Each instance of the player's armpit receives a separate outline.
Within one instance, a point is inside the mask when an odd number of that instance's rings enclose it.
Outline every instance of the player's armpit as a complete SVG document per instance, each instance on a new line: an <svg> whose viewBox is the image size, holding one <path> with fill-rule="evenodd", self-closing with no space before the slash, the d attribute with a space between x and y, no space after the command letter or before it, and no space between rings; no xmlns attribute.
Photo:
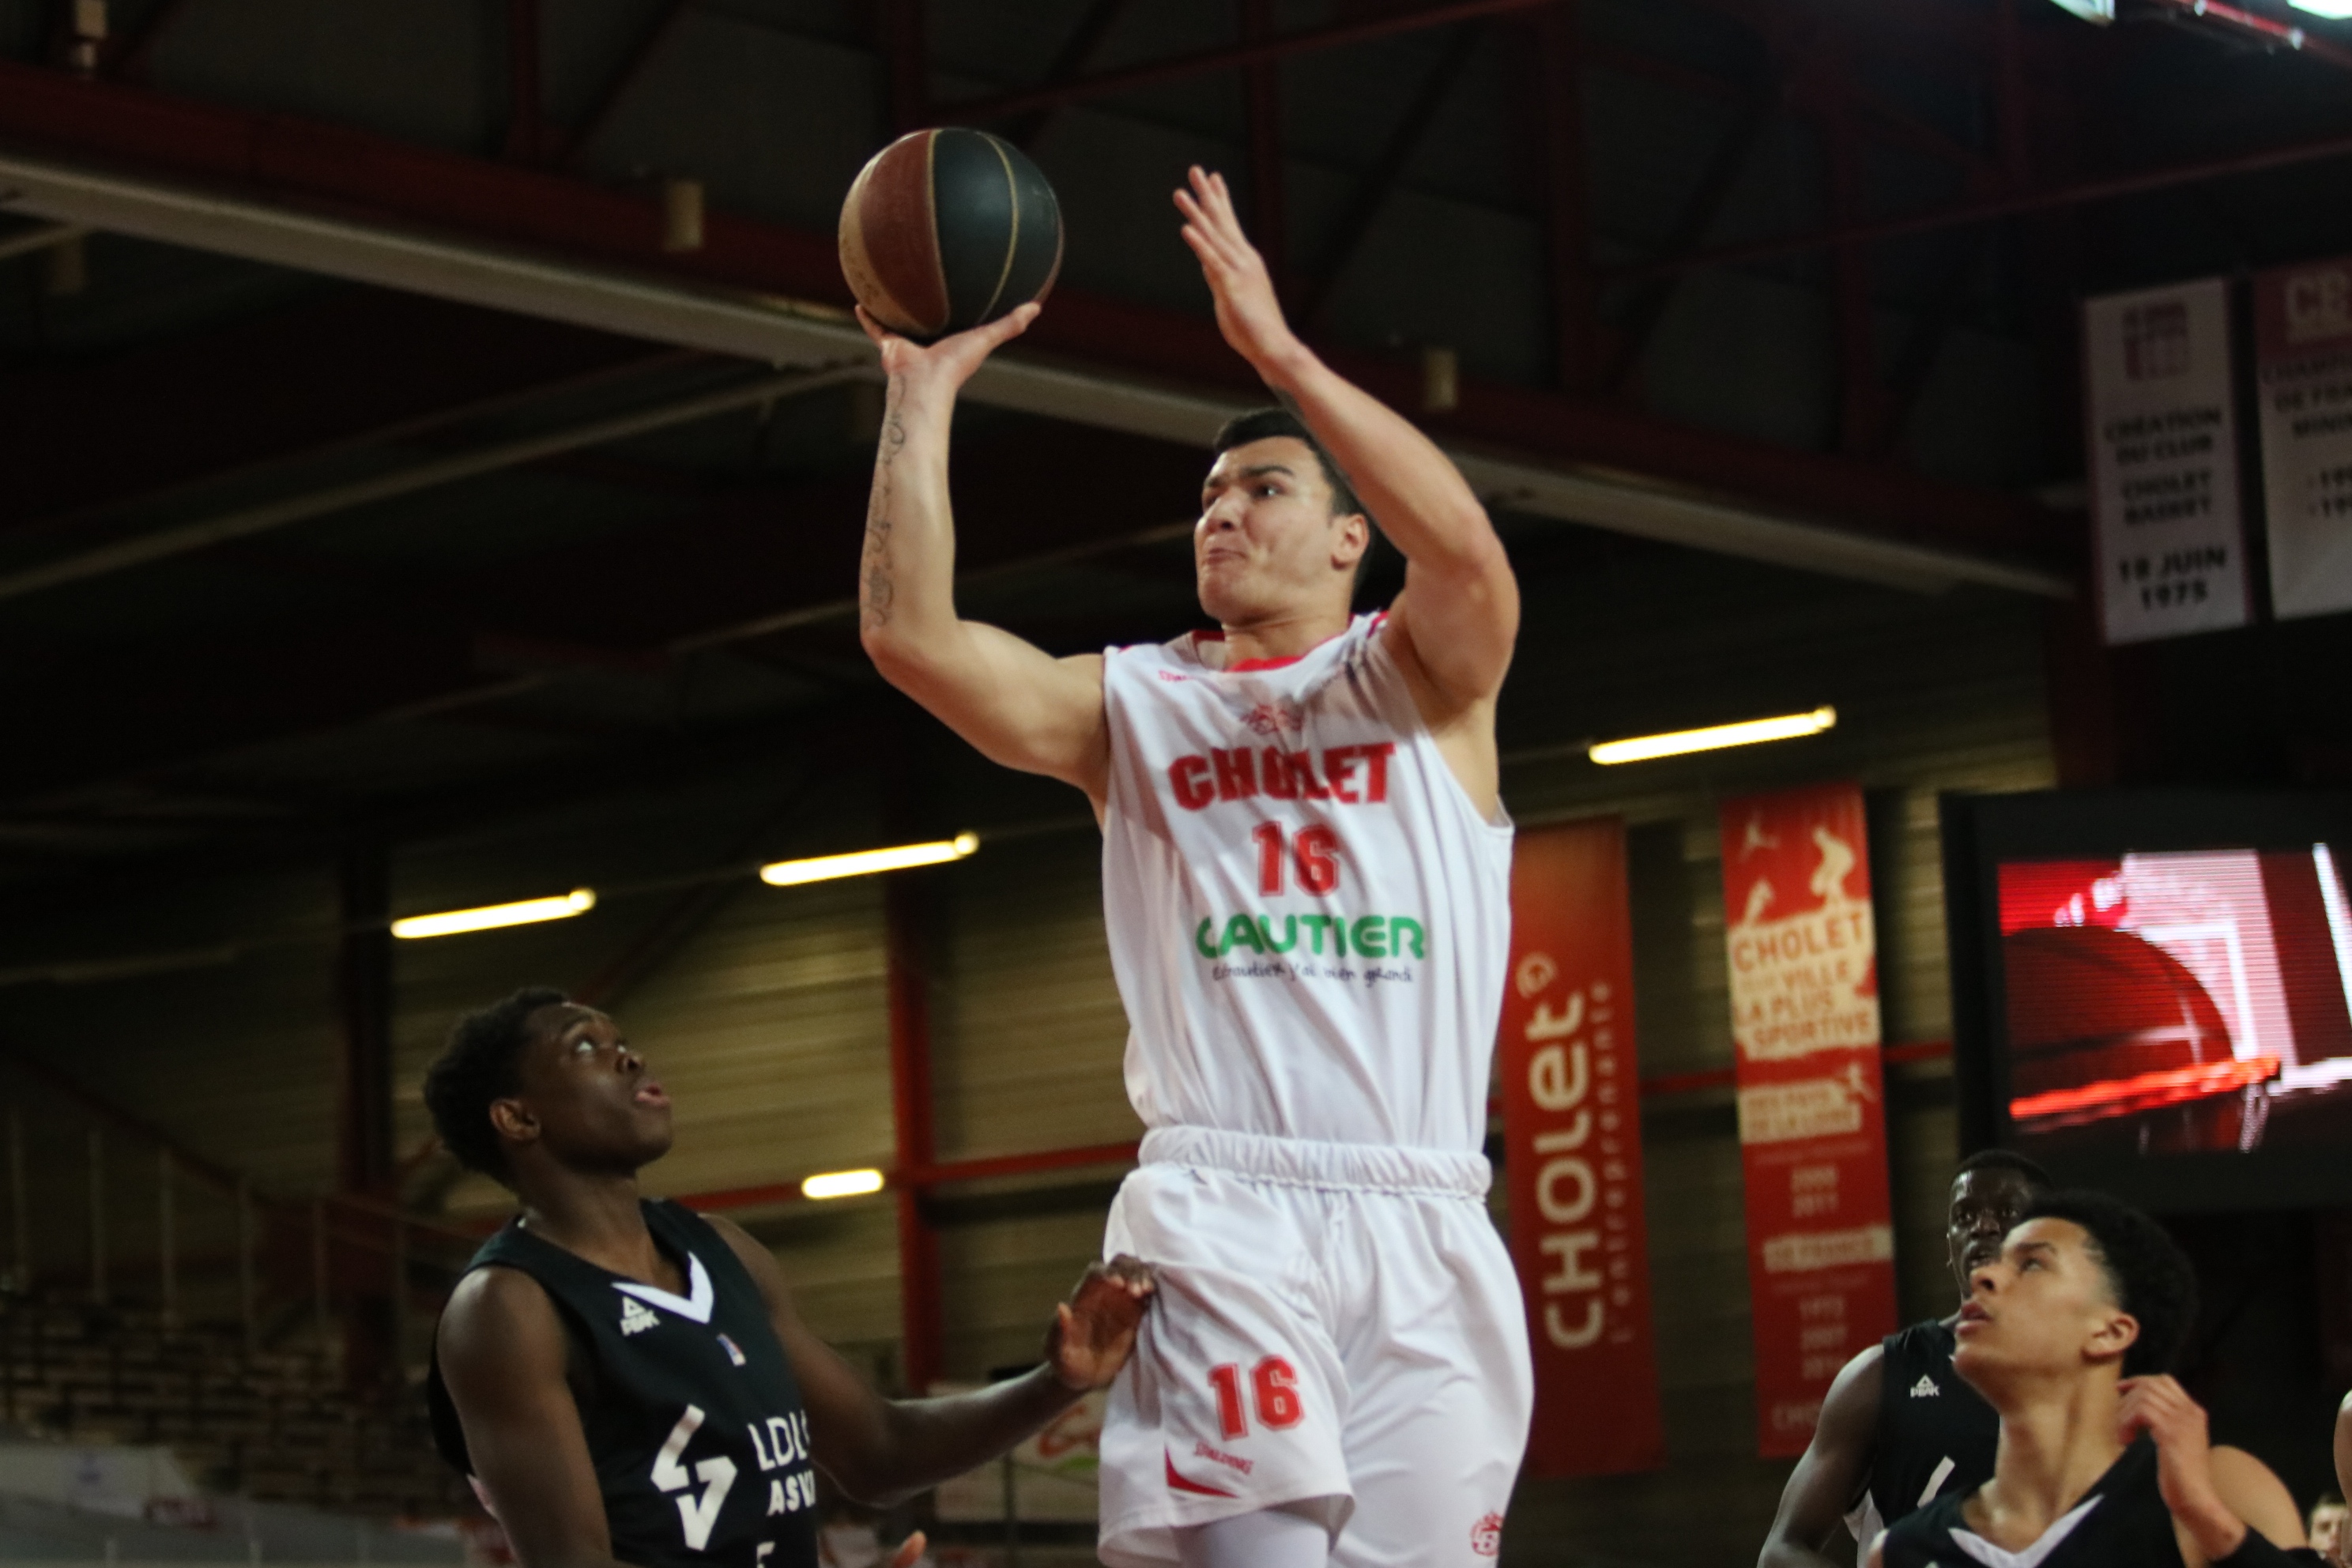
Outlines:
<svg viewBox="0 0 2352 1568"><path fill-rule="evenodd" d="M889 1405L800 1318L781 1268L771 1251L733 1222L716 1215L704 1216L747 1268L757 1287L795 1379L811 1427L811 1459L845 1495L864 1502L885 1501L882 1472L889 1438Z"/></svg>
<svg viewBox="0 0 2352 1568"><path fill-rule="evenodd" d="M614 1563L603 1500L576 1405L565 1380L567 1339L555 1308L541 1286L517 1270L491 1266L472 1272L461 1282L440 1322L436 1345L439 1366L462 1426L476 1479L487 1492L523 1568L593 1568Z"/></svg>
<svg viewBox="0 0 2352 1568"><path fill-rule="evenodd" d="M1087 654L1057 658L1008 632L981 622L959 621L951 634L899 647L869 639L867 648L880 674L984 754L999 764L1058 779L1083 790L1098 804L1107 793L1109 756L1108 724L1104 707L1102 655Z"/></svg>
<svg viewBox="0 0 2352 1568"><path fill-rule="evenodd" d="M1828 1568L1824 1548L1861 1494L1868 1476L1875 1436L1884 1373L1884 1347L1874 1345L1854 1356L1838 1374L1826 1395L1812 1440L1791 1474L1759 1559L1759 1568Z"/></svg>

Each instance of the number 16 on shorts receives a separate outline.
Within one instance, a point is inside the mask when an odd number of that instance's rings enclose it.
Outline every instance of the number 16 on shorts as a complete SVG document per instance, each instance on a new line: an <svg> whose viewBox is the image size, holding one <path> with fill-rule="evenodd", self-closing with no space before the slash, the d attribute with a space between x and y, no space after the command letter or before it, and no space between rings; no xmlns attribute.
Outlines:
<svg viewBox="0 0 2352 1568"><path fill-rule="evenodd" d="M1259 1361L1247 1375L1248 1393L1253 1395L1258 1426L1269 1430L1284 1430L1298 1425L1305 1413L1297 1390L1296 1368L1285 1358L1271 1354ZM1252 1429L1244 1405L1244 1377L1238 1363L1213 1366L1207 1374L1216 1403L1223 1438L1230 1441L1245 1437Z"/></svg>

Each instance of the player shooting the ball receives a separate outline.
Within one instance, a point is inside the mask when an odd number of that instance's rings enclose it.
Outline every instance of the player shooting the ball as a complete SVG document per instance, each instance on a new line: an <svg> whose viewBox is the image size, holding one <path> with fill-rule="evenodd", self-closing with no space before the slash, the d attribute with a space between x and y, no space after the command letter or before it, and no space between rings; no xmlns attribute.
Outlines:
<svg viewBox="0 0 2352 1568"><path fill-rule="evenodd" d="M1451 462L1412 425L1331 371L1292 331L1221 177L1195 168L1175 199L1225 338L1288 406L1238 416L1217 437L1193 536L1199 602L1216 626L1166 644L1060 658L956 613L948 471L950 418L959 390L992 353L1035 320L1037 306L922 347L861 313L889 380L860 579L863 643L881 672L992 759L1084 790L1105 833L1105 909L1114 967L1131 1027L1126 1079L1149 1136L1111 1213L1106 1247L1151 1260L1160 1288L1103 1432L1102 1554L1107 1563L1215 1568L1473 1563L1494 1557L1530 1418L1530 1365L1518 1285L1485 1205L1487 1069L1507 957L1511 826L1500 804L1495 710L1518 626L1517 583L1482 505ZM1351 616L1352 592L1375 519L1408 561L1404 590L1384 615Z"/></svg>

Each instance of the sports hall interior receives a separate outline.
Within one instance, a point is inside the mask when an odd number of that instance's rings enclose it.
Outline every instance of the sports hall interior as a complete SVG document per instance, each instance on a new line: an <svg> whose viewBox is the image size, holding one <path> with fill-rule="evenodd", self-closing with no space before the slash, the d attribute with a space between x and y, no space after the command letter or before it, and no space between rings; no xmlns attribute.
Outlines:
<svg viewBox="0 0 2352 1568"><path fill-rule="evenodd" d="M1846 779L1867 803L1902 1320L1951 1310L1942 1205L1960 1145L1938 795L2109 785L2352 786L2352 615L2106 647L2093 595L2080 335L2085 298L2352 251L2352 26L2286 8L2124 0L2105 26L2040 0L0 0L0 1071L9 1207L0 1218L0 1420L29 1440L170 1446L227 1521L247 1502L359 1521L354 1560L394 1560L392 1522L469 1506L422 1441L417 1390L439 1302L509 1195L438 1150L418 1085L457 1014L540 982L614 1012L675 1098L678 1144L647 1185L724 1211L773 1248L810 1322L887 1390L1033 1362L1043 1320L1090 1258L1140 1132L1120 1076L1126 1028L1102 934L1098 831L1075 792L993 767L877 678L856 640L856 573L881 391L846 317L833 229L849 180L896 133L937 122L982 126L1027 150L1060 195L1066 259L1013 374L968 395L956 428L960 605L1061 654L1171 637L1197 625L1190 540L1212 411L1260 400L1218 335L1168 195L1192 162L1224 170L1309 342L1480 469L1527 607L1500 719L1505 801L1521 828L1614 814L1626 820L1650 1261L1668 1463L1634 1476L1523 1481L1503 1541L1505 1563L1714 1564L1752 1561L1789 1465L1759 1458L1717 814L1727 796ZM2326 1429L2352 1368L2325 1350L2332 1213L2294 1206L2183 1222L2210 1298L2200 1353L2251 1392L2216 1415L2307 1500L2328 1483ZM1603 768L1591 742L1834 707L1835 728L1801 740ZM976 851L929 868L771 888L760 865L974 834ZM938 1531L970 1563L1092 1562L1090 1525L1043 1521ZM390 920L593 889L572 919L409 942ZM147 1546L48 1522L0 1498L0 1554L138 1558ZM873 1169L880 1192L812 1201L804 1177ZM1363 582L1367 607L1402 582L1391 554Z"/></svg>

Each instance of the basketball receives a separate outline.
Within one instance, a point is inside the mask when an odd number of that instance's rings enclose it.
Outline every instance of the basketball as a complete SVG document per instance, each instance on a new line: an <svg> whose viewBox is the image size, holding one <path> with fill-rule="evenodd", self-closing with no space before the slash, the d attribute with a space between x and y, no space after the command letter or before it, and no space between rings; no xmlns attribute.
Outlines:
<svg viewBox="0 0 2352 1568"><path fill-rule="evenodd" d="M1021 150L989 133L959 127L910 132L869 160L850 187L840 218L839 248L844 275L856 299L877 322L909 338L927 340L988 322L1046 294L1057 275L1062 251L1062 226L1056 195L1042 174Z"/></svg>

